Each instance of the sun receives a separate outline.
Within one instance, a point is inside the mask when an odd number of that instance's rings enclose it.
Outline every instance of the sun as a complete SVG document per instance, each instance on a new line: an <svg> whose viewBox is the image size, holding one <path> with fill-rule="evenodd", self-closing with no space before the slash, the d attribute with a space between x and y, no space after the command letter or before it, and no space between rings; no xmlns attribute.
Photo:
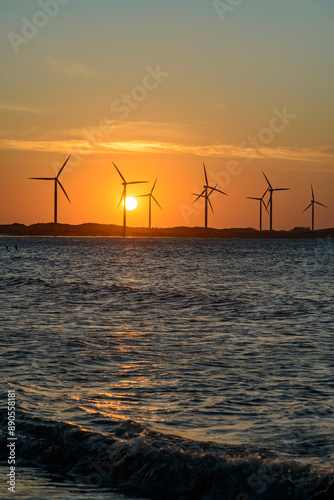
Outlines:
<svg viewBox="0 0 334 500"><path fill-rule="evenodd" d="M125 201L126 210L130 211L135 209L137 206L137 200L135 198L131 197L126 197L126 203ZM122 202L122 206L124 207L124 199Z"/></svg>

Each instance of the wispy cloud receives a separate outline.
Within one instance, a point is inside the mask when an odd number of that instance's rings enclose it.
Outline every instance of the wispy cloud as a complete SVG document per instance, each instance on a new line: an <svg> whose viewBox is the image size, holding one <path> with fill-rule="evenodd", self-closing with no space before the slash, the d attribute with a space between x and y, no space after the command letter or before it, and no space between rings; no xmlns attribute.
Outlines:
<svg viewBox="0 0 334 500"><path fill-rule="evenodd" d="M62 131L62 136L57 138L65 137L78 140L85 139L91 140L95 138L99 137L101 143L129 142L160 143L162 142L176 144L197 144L208 140L203 131L210 122L196 122L190 123L139 121L124 121L107 119L103 121L103 126L88 127L84 129L75 129Z"/></svg>
<svg viewBox="0 0 334 500"><path fill-rule="evenodd" d="M4 139L0 141L0 149L21 150L41 152L65 152L79 149L87 147L89 145L88 141L40 141L20 140L16 140Z"/></svg>
<svg viewBox="0 0 334 500"><path fill-rule="evenodd" d="M53 58L49 56L46 56L45 59L48 69L48 70L73 76L83 76L90 77L94 75L93 71L83 64L77 61L64 62Z"/></svg>
<svg viewBox="0 0 334 500"><path fill-rule="evenodd" d="M200 156L227 158L254 158L255 149L250 148L243 148L241 149L234 145L228 144L197 145L172 142L150 141L141 140L129 141L107 141L96 144L92 144L88 140L48 141L40 141L18 140L2 139L0 142L0 149L26 150L29 151L75 153L85 155L92 153L99 154L104 154L113 152L136 153L141 153L190 154ZM270 148L264 148L257 152L256 159L278 159L315 162L316 161L326 161L334 159L334 148L322 148L318 147L310 148L284 147Z"/></svg>
<svg viewBox="0 0 334 500"><path fill-rule="evenodd" d="M237 158L248 158L267 159L278 159L308 161L329 160L334 158L334 149L326 147L322 148L318 147L309 148L287 147L264 147L259 150L249 147L239 148L238 146L225 144L216 144L212 145L204 145L196 146L191 148L195 154L203 156L228 157Z"/></svg>
<svg viewBox="0 0 334 500"><path fill-rule="evenodd" d="M153 141L159 142L163 136L165 142L176 142L180 141L184 143L196 142L200 135L197 129L202 130L201 126L208 124L206 123L190 123L139 121L125 121L108 119L103 121L103 135L105 140L118 141L138 140ZM79 138L86 134L94 133L99 127L88 127L85 129L77 129L68 131L71 137Z"/></svg>
<svg viewBox="0 0 334 500"><path fill-rule="evenodd" d="M23 105L10 103L2 101L0 101L0 109L15 112L33 113L37 113L41 112L39 109Z"/></svg>

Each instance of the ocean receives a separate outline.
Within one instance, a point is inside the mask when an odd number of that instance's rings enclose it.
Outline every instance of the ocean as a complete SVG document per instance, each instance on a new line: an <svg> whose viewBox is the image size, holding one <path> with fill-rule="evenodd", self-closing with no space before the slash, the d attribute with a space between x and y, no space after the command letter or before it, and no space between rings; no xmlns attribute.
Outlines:
<svg viewBox="0 0 334 500"><path fill-rule="evenodd" d="M83 238L4 238L0 238L1 264L1 422L0 426L1 498L115 500L135 498L177 500L334 499L334 357L333 353L334 335L334 240L307 240ZM10 443L15 463L15 495L8 490ZM15 411L9 423L6 408Z"/></svg>

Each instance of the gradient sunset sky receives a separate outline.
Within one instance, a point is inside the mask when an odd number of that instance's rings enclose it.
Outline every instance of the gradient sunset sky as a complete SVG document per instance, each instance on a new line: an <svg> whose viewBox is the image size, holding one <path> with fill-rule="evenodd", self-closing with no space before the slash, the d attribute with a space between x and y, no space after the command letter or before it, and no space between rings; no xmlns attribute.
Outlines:
<svg viewBox="0 0 334 500"><path fill-rule="evenodd" d="M246 0L242 1L182 0L6 0L0 2L1 44L1 132L0 139L1 169L0 224L50 222L53 218L53 183L32 181L27 177L52 177L71 152L72 156L60 178L73 204L59 192L58 221L77 225L84 222L122 224L122 209L117 207L122 191L120 179L112 164L113 160L127 180L148 180L150 184L128 187L128 195L134 196L148 192L157 176L155 195L164 210L154 207L152 225L160 227L204 225L203 205L191 203L204 184L202 161L206 164L210 181L230 196L212 196L215 213L209 215L209 227L258 227L258 204L245 196L260 197L267 188L262 169L275 187L290 187L291 191L275 193L274 229L290 229L296 226L311 226L311 213L301 213L311 200L311 182L317 200L330 208L316 208L316 228L334 227L334 142L333 135L334 95L333 89L334 5L333 0ZM139 198L138 208L128 216L128 226L147 226L147 198Z"/></svg>

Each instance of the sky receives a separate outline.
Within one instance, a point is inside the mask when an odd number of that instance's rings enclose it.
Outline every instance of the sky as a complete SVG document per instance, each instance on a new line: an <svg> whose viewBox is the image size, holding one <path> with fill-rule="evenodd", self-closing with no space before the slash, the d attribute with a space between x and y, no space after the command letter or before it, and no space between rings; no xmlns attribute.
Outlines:
<svg viewBox="0 0 334 500"><path fill-rule="evenodd" d="M316 227L334 227L333 188L334 184L333 91L334 2L330 0L164 0L1 0L0 5L1 44L0 97L1 126L0 140L0 224L51 222L53 218L53 182L31 181L28 177L54 177L69 155L70 159L60 178L72 204L59 191L58 222L74 224L90 222L122 225L122 209L118 205L122 192L121 180L112 162L116 164L127 181L148 180L147 184L128 186L128 195L135 196L148 193L157 177L154 194L162 208L153 205L152 223L153 227L198 226L204 225L204 205L192 193L201 193L204 184L203 161L207 167L209 183L229 195L213 194L211 198L214 212L209 214L209 226L218 228L233 227L259 227L259 204L245 197L261 197L267 187L264 172L274 187L288 187L292 190L274 193L274 229L291 229L296 226L311 226L311 212L302 213L311 200L311 183L314 187L315 199L329 207L316 206ZM148 198L138 198L138 208L127 215L129 226L148 226ZM264 228L270 223L265 215Z"/></svg>

